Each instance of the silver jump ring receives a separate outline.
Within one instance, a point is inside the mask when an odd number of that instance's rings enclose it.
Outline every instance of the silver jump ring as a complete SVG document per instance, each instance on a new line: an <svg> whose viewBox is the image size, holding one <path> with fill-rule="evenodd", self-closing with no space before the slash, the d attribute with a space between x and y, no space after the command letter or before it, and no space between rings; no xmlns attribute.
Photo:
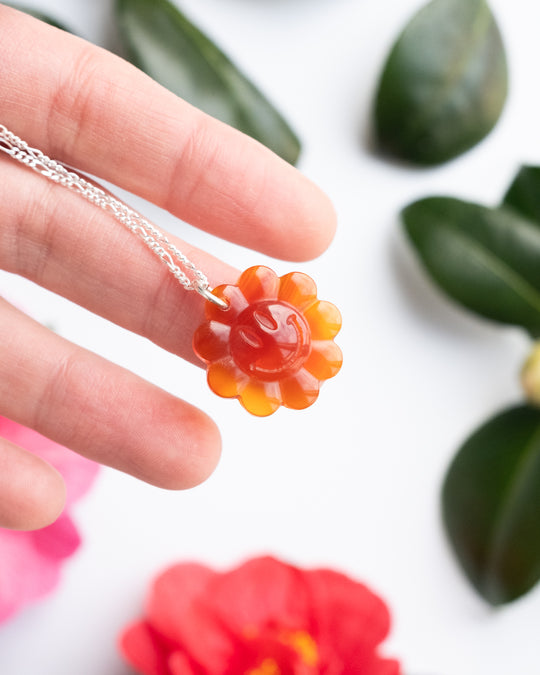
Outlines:
<svg viewBox="0 0 540 675"><path fill-rule="evenodd" d="M211 302L217 306L222 310L228 310L230 305L227 301L217 296L210 291L208 287L198 286L196 289L199 294L207 300Z"/></svg>

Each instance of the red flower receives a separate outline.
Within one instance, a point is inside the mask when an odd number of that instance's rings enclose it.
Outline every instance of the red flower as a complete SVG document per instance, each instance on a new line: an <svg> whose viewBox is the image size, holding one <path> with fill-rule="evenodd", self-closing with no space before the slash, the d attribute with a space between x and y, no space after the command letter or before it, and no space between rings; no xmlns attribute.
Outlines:
<svg viewBox="0 0 540 675"><path fill-rule="evenodd" d="M325 569L306 571L267 557L254 559L227 573L219 573L198 564L179 564L168 569L154 581L147 601L146 618L128 627L121 638L121 648L128 662L142 675L401 675L398 661L381 657L376 648L389 632L389 613L383 602L364 586L339 573Z"/></svg>

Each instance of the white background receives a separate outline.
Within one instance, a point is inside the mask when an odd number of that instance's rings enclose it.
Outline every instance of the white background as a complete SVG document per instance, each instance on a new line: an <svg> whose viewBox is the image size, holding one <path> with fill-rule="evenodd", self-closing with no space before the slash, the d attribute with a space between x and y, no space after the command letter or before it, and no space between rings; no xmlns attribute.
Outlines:
<svg viewBox="0 0 540 675"><path fill-rule="evenodd" d="M366 582L387 600L393 611L393 629L383 651L401 658L407 675L510 675L540 672L540 589L505 609L491 610L472 592L450 555L440 524L439 495L445 468L464 437L485 418L520 398L517 374L529 344L519 331L489 325L469 316L443 298L422 275L401 232L398 213L405 204L426 194L447 194L491 204L498 202L520 162L540 163L538 70L540 6L536 0L492 0L510 55L511 93L503 118L489 139L463 157L439 169L418 170L390 164L372 155L368 146L370 108L377 77L391 43L421 1L408 0L183 0L182 6L263 89L289 119L305 143L300 168L331 195L339 215L339 231L332 248L317 261L299 266L317 279L320 295L341 307L345 325L339 341L346 359L341 375L324 385L319 403L304 413L282 410L268 419L250 418L236 402L219 399L207 391L203 372L160 349L22 280L0 275L0 290L62 334L208 410L219 423L224 441L223 459L213 477L202 486L186 493L166 493L110 470L103 470L93 491L76 509L84 539L83 549L66 566L62 585L49 599L24 611L0 630L0 675L127 675L114 641L122 626L138 615L147 583L164 565L193 558L224 569L256 554L273 553L301 565L332 565ZM111 0L36 0L30 4L54 13L80 34L103 44L110 35ZM242 268L266 261L261 256L203 235L149 205L130 200L158 223ZM280 275L292 266L271 260Z"/></svg>

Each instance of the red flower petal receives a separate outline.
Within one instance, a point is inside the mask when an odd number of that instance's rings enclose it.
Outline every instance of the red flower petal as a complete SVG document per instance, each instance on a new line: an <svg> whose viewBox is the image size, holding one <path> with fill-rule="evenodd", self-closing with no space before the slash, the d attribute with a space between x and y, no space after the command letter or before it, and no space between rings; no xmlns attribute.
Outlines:
<svg viewBox="0 0 540 675"><path fill-rule="evenodd" d="M196 671L192 667L188 658L182 652L176 651L171 654L168 662L170 674L173 675L197 675Z"/></svg>
<svg viewBox="0 0 540 675"><path fill-rule="evenodd" d="M371 665L357 675L401 675L402 670L398 661L393 659L383 659L375 657L375 658Z"/></svg>
<svg viewBox="0 0 540 675"><path fill-rule="evenodd" d="M156 579L147 602L148 621L158 633L185 651L198 664L212 674L221 672L231 656L232 648L230 641L214 618L212 608L201 602L201 597L205 595L211 582L219 576L216 572L199 564L179 564L168 569Z"/></svg>
<svg viewBox="0 0 540 675"><path fill-rule="evenodd" d="M142 675L169 675L167 663L167 653L160 641L149 625L145 621L129 625L120 638L119 645L121 651L128 662L136 671Z"/></svg>
<svg viewBox="0 0 540 675"><path fill-rule="evenodd" d="M245 297L250 304L261 300L270 299L277 299L280 286L280 281L274 271L267 267L261 265L250 268L244 271L237 282Z"/></svg>
<svg viewBox="0 0 540 675"><path fill-rule="evenodd" d="M269 557L254 558L228 573L215 577L208 588L205 600L213 609L221 622L239 635L245 635L251 631L257 631L259 627L273 625L292 630L303 630L309 626L309 615L308 598L303 581L302 573L296 568Z"/></svg>
<svg viewBox="0 0 540 675"><path fill-rule="evenodd" d="M376 647L388 634L390 626L389 612L383 601L366 587L339 573L329 570L315 570L304 573L312 602L313 637L322 644L331 646L345 664L368 663ZM361 672L356 670L347 670L351 673Z"/></svg>

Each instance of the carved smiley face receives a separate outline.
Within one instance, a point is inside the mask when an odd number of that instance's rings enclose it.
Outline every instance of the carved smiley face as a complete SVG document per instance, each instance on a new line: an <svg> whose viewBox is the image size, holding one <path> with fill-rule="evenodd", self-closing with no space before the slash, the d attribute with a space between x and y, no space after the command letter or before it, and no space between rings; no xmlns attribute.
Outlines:
<svg viewBox="0 0 540 675"><path fill-rule="evenodd" d="M255 379L266 381L278 380L293 374L300 368L310 354L311 338L309 326L301 314L291 305L283 301L271 300L255 303L241 312L231 331L230 344L231 354L238 367Z"/></svg>

